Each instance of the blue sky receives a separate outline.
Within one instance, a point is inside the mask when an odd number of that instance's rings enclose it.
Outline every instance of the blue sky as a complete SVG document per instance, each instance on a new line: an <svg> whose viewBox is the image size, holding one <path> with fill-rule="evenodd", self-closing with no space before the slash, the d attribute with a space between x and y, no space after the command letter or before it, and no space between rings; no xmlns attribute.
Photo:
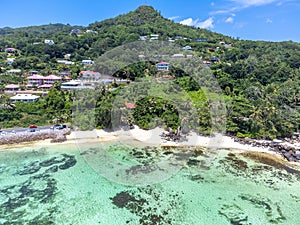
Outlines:
<svg viewBox="0 0 300 225"><path fill-rule="evenodd" d="M55 23L68 23L72 25L87 25L96 21L114 17L120 14L124 14L135 9L140 5L150 5L160 12L164 17L172 19L176 22L198 27L206 28L216 32L243 39L275 41L290 40L300 42L300 31L299 27L300 15L300 0L184 0L88 0L50 0L0 0L0 27L17 27Z"/></svg>

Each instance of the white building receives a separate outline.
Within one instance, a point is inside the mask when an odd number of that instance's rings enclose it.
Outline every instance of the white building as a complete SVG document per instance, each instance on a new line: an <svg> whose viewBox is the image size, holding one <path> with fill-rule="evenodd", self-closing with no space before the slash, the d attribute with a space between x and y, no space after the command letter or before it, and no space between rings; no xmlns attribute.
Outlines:
<svg viewBox="0 0 300 225"><path fill-rule="evenodd" d="M62 82L61 90L75 90L90 89L94 89L93 86L89 86L83 85L83 83L81 81L77 80L71 80L71 81L63 83Z"/></svg>
<svg viewBox="0 0 300 225"><path fill-rule="evenodd" d="M156 64L156 66L157 70L162 71L168 71L169 69L169 63L167 62L160 62Z"/></svg>
<svg viewBox="0 0 300 225"><path fill-rule="evenodd" d="M7 58L7 64L10 65L15 61L15 58Z"/></svg>
<svg viewBox="0 0 300 225"><path fill-rule="evenodd" d="M54 45L55 44L53 40L50 40L46 39L45 38L44 43L50 45Z"/></svg>
<svg viewBox="0 0 300 225"><path fill-rule="evenodd" d="M57 63L62 64L68 65L72 65L76 63L71 61L65 60L57 60Z"/></svg>
<svg viewBox="0 0 300 225"><path fill-rule="evenodd" d="M82 64L85 65L90 65L94 63L94 61L93 61L89 59L90 60L82 60Z"/></svg>
<svg viewBox="0 0 300 225"><path fill-rule="evenodd" d="M10 98L13 102L34 102L39 101L37 100L41 97L40 96L29 94L18 94Z"/></svg>
<svg viewBox="0 0 300 225"><path fill-rule="evenodd" d="M158 40L159 35L157 34L151 34L150 36L150 40Z"/></svg>
<svg viewBox="0 0 300 225"><path fill-rule="evenodd" d="M184 50L192 50L192 47L188 45L182 48Z"/></svg>

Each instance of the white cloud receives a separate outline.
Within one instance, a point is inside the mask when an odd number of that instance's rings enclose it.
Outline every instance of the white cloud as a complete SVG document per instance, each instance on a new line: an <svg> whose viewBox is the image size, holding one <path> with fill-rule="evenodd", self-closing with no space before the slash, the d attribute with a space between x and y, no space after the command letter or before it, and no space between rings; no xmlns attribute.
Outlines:
<svg viewBox="0 0 300 225"><path fill-rule="evenodd" d="M261 6L273 3L276 3L276 5L285 3L286 2L293 1L291 0L227 0L231 2L231 4L226 5L228 6L223 6L223 10L222 7L220 10L214 11L210 13L211 15L224 14L230 14L234 12L237 12L250 7Z"/></svg>
<svg viewBox="0 0 300 225"><path fill-rule="evenodd" d="M177 16L172 16L174 17L170 17L167 19L171 20L175 20L181 17Z"/></svg>
<svg viewBox="0 0 300 225"><path fill-rule="evenodd" d="M231 0L231 1L243 6L243 7L258 6L269 4L275 2L279 1L277 0Z"/></svg>
<svg viewBox="0 0 300 225"><path fill-rule="evenodd" d="M227 23L233 23L234 19L233 17L229 17L224 21Z"/></svg>
<svg viewBox="0 0 300 225"><path fill-rule="evenodd" d="M181 24L191 26L202 28L214 28L214 21L212 17L208 18L207 20L203 21L202 22L197 19L193 20L192 18L188 18L184 20L179 22Z"/></svg>
<svg viewBox="0 0 300 225"><path fill-rule="evenodd" d="M266 21L266 23L270 24L270 23L274 22L269 18L267 18Z"/></svg>

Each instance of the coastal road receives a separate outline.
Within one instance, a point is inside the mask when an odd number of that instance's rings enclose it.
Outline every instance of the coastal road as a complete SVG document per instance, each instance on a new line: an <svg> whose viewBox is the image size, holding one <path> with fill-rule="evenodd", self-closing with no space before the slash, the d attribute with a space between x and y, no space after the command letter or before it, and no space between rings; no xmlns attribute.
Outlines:
<svg viewBox="0 0 300 225"><path fill-rule="evenodd" d="M30 129L28 128L13 128L15 129L11 128L13 129L1 129L0 131L0 135L17 134L23 133L25 132L29 132ZM53 129L53 126L40 126L36 128L35 127L35 132L41 132L48 131Z"/></svg>

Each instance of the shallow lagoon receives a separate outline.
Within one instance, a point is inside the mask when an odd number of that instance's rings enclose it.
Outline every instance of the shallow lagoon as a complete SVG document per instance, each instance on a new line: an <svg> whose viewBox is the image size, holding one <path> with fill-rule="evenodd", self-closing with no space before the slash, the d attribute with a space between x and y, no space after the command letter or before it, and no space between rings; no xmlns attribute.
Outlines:
<svg viewBox="0 0 300 225"><path fill-rule="evenodd" d="M27 147L3 150L0 155L0 224L115 224L165 224L186 225L197 224L201 225L214 224L255 225L278 224L295 225L300 224L300 172L284 165L276 165L268 160L253 160L249 157L233 151L223 150L207 151L203 149L188 148L182 149L162 149L154 147L139 146L135 142L134 147L117 143L110 143L101 146L106 154L98 154L99 145L93 144L81 144L80 149L75 145L51 145L47 147ZM114 165L104 162L114 159ZM140 182L145 174L145 183ZM139 185L133 185L137 179ZM101 157L106 157L104 161Z"/></svg>

